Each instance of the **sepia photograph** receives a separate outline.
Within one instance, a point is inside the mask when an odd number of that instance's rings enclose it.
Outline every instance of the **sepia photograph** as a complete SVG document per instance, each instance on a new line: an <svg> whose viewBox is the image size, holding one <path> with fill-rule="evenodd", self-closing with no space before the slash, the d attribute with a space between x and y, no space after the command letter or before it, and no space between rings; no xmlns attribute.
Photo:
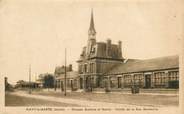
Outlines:
<svg viewBox="0 0 184 114"><path fill-rule="evenodd" d="M85 1L81 0L77 1L72 0L68 1L64 0L0 0L0 52L1 100L2 114L12 114L18 111L20 113L71 113L69 112L87 113L91 112L96 113L138 113L153 114L157 113L180 114L182 109L182 104L181 99L183 95L182 84L182 65L183 19L184 15L182 9L183 2L179 0L135 0L131 1L125 0L105 1L101 0L99 1L95 0Z"/></svg>

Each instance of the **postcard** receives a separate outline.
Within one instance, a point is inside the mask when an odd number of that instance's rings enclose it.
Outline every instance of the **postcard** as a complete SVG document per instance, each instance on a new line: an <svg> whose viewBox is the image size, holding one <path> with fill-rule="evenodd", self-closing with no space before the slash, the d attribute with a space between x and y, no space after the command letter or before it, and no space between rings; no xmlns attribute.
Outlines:
<svg viewBox="0 0 184 114"><path fill-rule="evenodd" d="M1 114L38 114L42 113L46 114L77 113L111 113L134 114L161 114L165 113L170 114L182 114L183 106L183 66L184 61L183 56L184 49L183 42L184 25L183 21L184 17L183 2L180 0L120 0L91 0L87 1L83 0L23 0L0 0L0 63L1 87L0 91L1 95Z"/></svg>

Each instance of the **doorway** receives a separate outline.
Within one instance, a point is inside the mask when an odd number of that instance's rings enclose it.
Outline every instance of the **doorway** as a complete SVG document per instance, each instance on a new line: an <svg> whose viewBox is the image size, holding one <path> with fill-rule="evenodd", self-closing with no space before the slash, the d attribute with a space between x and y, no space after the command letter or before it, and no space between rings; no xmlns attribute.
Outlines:
<svg viewBox="0 0 184 114"><path fill-rule="evenodd" d="M73 80L71 80L71 90L73 90Z"/></svg>
<svg viewBox="0 0 184 114"><path fill-rule="evenodd" d="M149 74L150 75L145 75L145 88L151 88L151 75Z"/></svg>
<svg viewBox="0 0 184 114"><path fill-rule="evenodd" d="M121 77L118 77L118 88L121 88Z"/></svg>
<svg viewBox="0 0 184 114"><path fill-rule="evenodd" d="M61 91L64 91L64 86L63 81L60 81L60 85Z"/></svg>
<svg viewBox="0 0 184 114"><path fill-rule="evenodd" d="M83 78L80 78L80 89L83 89Z"/></svg>

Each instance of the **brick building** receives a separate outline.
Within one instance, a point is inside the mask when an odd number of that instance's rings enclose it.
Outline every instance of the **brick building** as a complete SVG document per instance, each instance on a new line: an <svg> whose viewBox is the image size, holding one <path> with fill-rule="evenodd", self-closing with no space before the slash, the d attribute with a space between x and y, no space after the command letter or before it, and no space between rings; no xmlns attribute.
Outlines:
<svg viewBox="0 0 184 114"><path fill-rule="evenodd" d="M104 75L106 75L104 79L105 80L109 83L110 83L110 88L129 88L133 85L136 85L140 87L141 88L178 88L179 86L179 57L177 56L166 56L168 57L163 57L151 59L143 60L128 59L127 61L122 64L116 67L109 71Z"/></svg>
<svg viewBox="0 0 184 114"><path fill-rule="evenodd" d="M90 25L88 32L88 36L87 45L83 47L82 53L80 54L80 58L77 62L78 64L79 88L86 90L91 90L95 88L104 88L108 85L111 89L116 88L129 88L133 85L137 85L142 88L179 88L179 56L173 56L157 58L145 60L129 59L124 59L122 56L122 44L120 40L117 44L112 44L110 38L105 42L96 42L96 31L94 25L93 12L91 12L91 16Z"/></svg>
<svg viewBox="0 0 184 114"><path fill-rule="evenodd" d="M96 39L96 31L94 25L93 12L91 12L91 16L90 25L88 32L88 38L87 45L83 47L83 50L80 56L80 59L76 62L78 62L78 69L80 80L80 88L83 89L88 89L92 88L103 87L103 74L114 67L123 62L122 51L121 49L122 45L120 40L117 44L112 44L111 41L111 39L107 39L107 41L105 42L97 42Z"/></svg>

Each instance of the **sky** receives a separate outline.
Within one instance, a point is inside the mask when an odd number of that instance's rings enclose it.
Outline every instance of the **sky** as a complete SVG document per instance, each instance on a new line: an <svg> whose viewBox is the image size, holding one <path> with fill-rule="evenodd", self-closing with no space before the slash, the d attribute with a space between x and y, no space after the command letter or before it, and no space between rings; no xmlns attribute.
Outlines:
<svg viewBox="0 0 184 114"><path fill-rule="evenodd" d="M133 0L132 2L122 1L110 2L112 1L104 2L97 2L93 1L89 2L83 1L78 2L74 1L65 2L60 0L29 0L25 1L21 0L15 0L11 1L5 0L1 0L0 4L0 74L1 78L7 76L10 83L16 83L19 79L28 80L28 74L29 64L31 64L32 76L32 80L35 80L40 73L53 73L56 66L64 65L64 51L67 47L67 64L73 64L74 70L77 70L77 64L76 62L79 58L83 46L87 45L89 23L90 21L91 9L93 8L95 28L97 33L96 40L106 42L107 37L111 39L113 43L117 44L120 39L122 42L122 53L124 58L146 59L165 56L176 55L180 54L181 44L182 25L181 22L181 5L171 0L151 1L137 0Z"/></svg>

